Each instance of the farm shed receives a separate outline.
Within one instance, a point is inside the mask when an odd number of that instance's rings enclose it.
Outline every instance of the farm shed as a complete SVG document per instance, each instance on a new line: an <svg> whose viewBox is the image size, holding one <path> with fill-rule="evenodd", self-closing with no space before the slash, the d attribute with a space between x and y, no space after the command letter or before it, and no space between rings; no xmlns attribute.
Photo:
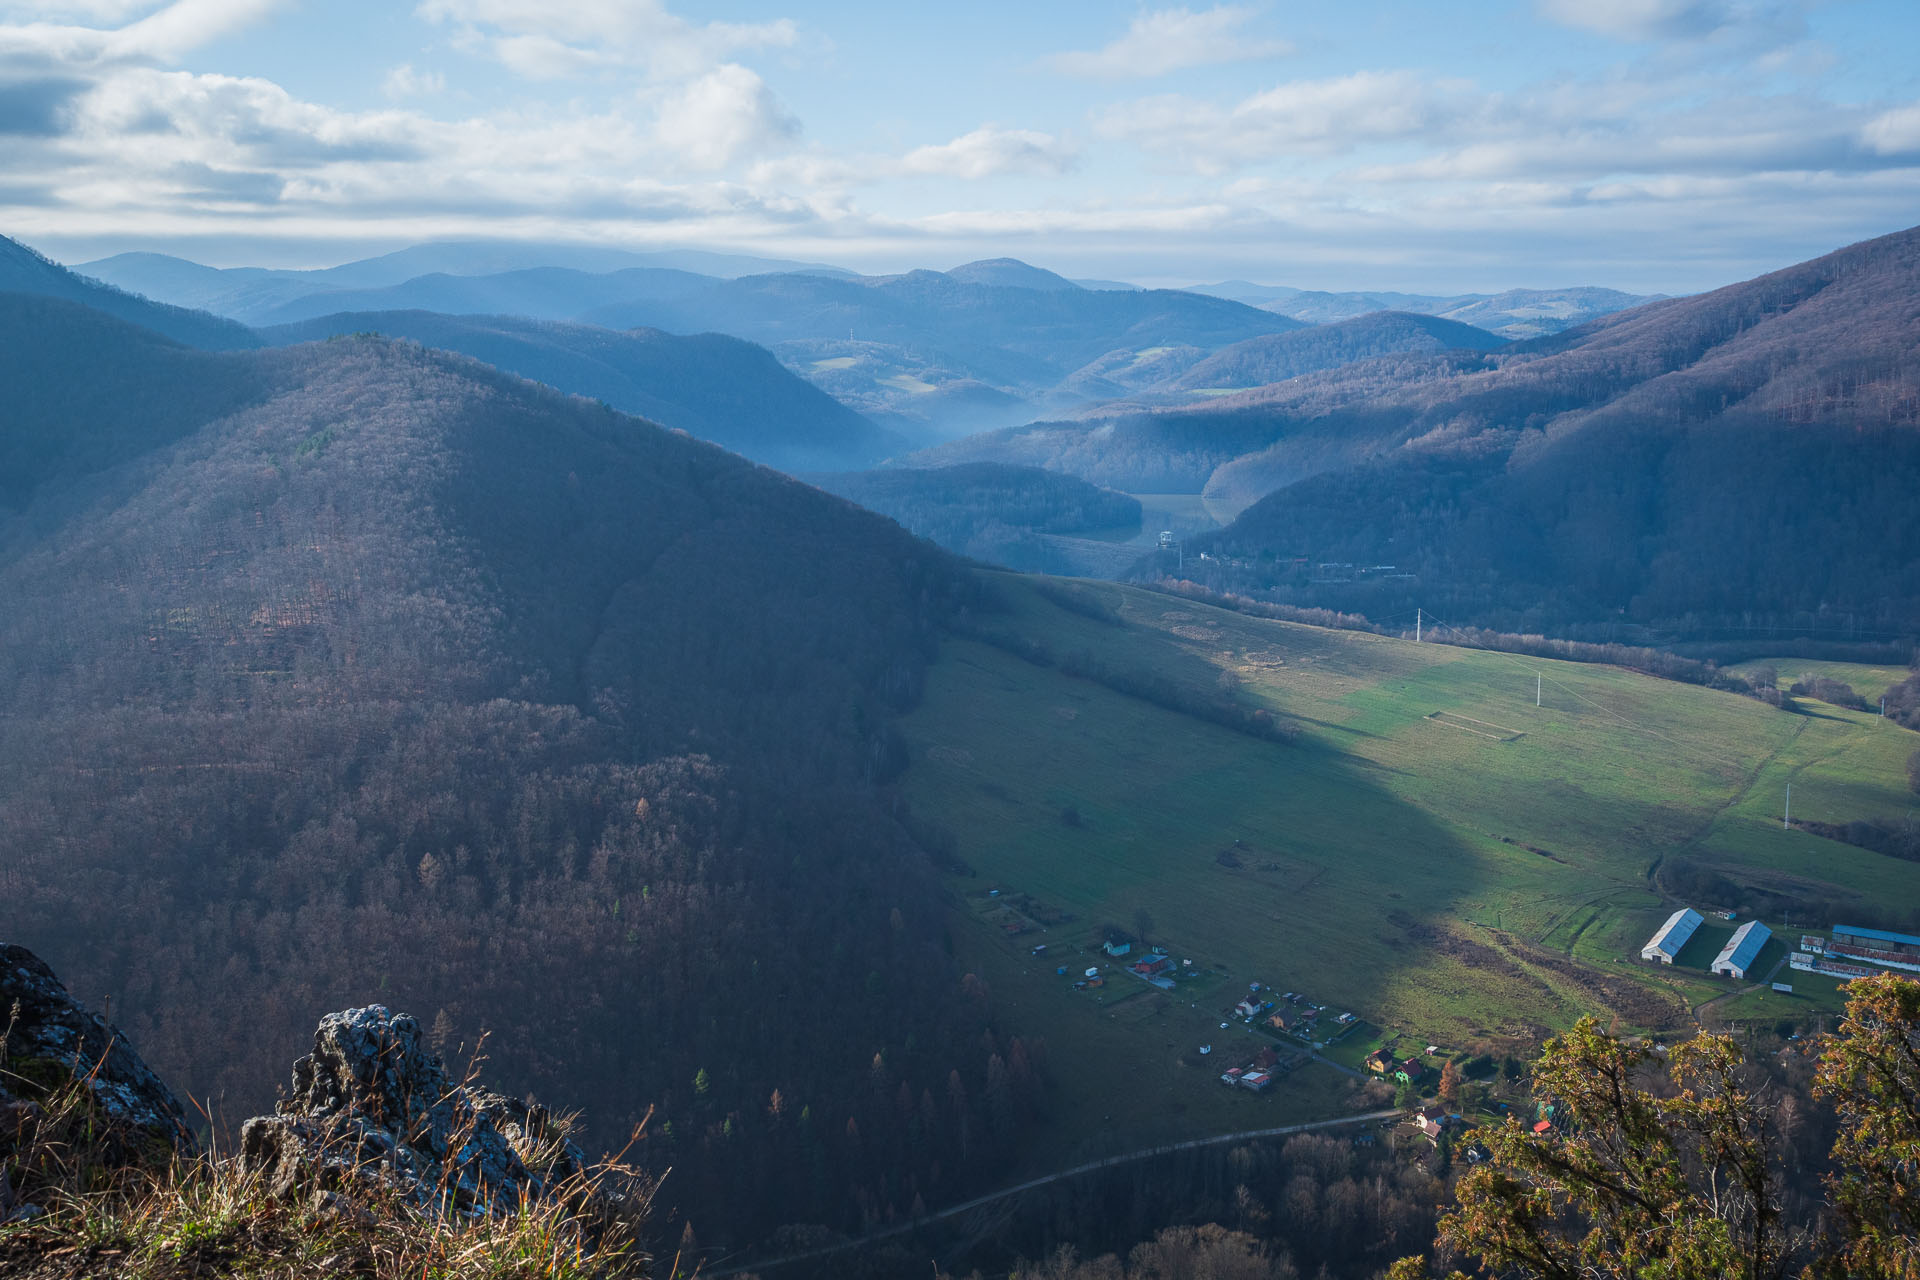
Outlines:
<svg viewBox="0 0 1920 1280"><path fill-rule="evenodd" d="M1757 921L1749 921L1738 928L1713 962L1711 968L1712 973L1743 979L1770 937L1770 929Z"/></svg>
<svg viewBox="0 0 1920 1280"><path fill-rule="evenodd" d="M1696 910L1684 907L1672 914L1641 950L1641 958L1670 965L1704 920Z"/></svg>
<svg viewBox="0 0 1920 1280"><path fill-rule="evenodd" d="M1876 964L1909 971L1920 971L1920 937L1857 926L1836 924L1831 931L1832 936L1826 946L1827 954L1864 959Z"/></svg>

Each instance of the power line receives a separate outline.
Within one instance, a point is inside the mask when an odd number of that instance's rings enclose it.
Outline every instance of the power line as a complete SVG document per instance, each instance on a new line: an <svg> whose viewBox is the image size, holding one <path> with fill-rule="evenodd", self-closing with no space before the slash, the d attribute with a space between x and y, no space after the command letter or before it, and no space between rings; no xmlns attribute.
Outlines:
<svg viewBox="0 0 1920 1280"><path fill-rule="evenodd" d="M1660 739L1684 750L1712 760L1737 770L1744 770L1747 766L1741 762L1701 750L1696 746L1681 741L1614 711L1557 680L1556 688L1619 724L1637 732ZM1513 655L1501 650L1462 644L1478 651L1492 654L1524 670L1536 675L1537 691L1544 680L1543 672L1526 664ZM1435 617L1434 624L1466 639L1466 633L1452 624Z"/></svg>

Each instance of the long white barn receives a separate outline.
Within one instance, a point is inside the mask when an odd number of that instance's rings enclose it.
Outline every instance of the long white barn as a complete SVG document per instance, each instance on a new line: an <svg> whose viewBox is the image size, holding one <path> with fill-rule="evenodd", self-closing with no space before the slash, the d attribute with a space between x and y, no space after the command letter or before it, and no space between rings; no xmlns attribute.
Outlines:
<svg viewBox="0 0 1920 1280"><path fill-rule="evenodd" d="M1695 910L1683 907L1669 918L1641 950L1642 959L1670 965L1703 921L1703 917Z"/></svg>
<svg viewBox="0 0 1920 1280"><path fill-rule="evenodd" d="M1769 928L1756 920L1750 920L1739 927L1711 965L1712 973L1743 979L1771 936Z"/></svg>

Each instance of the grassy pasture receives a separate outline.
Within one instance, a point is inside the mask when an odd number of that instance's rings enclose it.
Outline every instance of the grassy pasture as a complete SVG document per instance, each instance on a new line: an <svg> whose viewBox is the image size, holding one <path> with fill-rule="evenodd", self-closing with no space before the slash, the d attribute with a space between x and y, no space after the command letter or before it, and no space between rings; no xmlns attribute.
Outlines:
<svg viewBox="0 0 1920 1280"><path fill-rule="evenodd" d="M1793 658L1758 659L1728 668L1742 676L1769 665L1776 670L1776 686L1784 690L1797 681L1819 678L1833 679L1849 685L1863 698L1875 703L1887 688L1906 679L1911 673L1907 668L1880 664L1864 664Z"/></svg>
<svg viewBox="0 0 1920 1280"><path fill-rule="evenodd" d="M1260 620L1114 584L1073 584L1117 612L1120 626L1061 609L1009 575L998 580L1008 608L984 625L1043 645L1057 657L1080 650L1109 670L1143 672L1275 711L1303 729L1292 745L1264 741L968 639L949 642L906 729L915 760L902 785L916 814L950 831L972 874L954 877L957 896L1002 886L1073 912L1072 946L1097 947L1097 928L1150 914L1155 942L1231 977L1213 1003L1225 1007L1254 979L1358 1015L1382 1029L1453 1049L1515 1050L1591 1011L1624 1029L1686 1030L1696 1006L1748 986L1706 974L1716 941L1696 968L1643 965L1637 948L1672 908L1650 886L1656 860L1684 853L1733 877L1863 901L1920 901L1920 867L1781 828L1778 808L1790 779L1796 816L1834 821L1906 812L1905 761L1920 737L1872 717L1818 704L1810 716L1607 667L1562 663ZM1022 1031L1046 1036L1067 1109L1059 1140L1085 1144L1123 1107L1129 1132L1164 1134L1232 1128L1249 1114L1335 1106L1353 1087L1329 1067L1307 1066L1262 1099L1199 1086L1212 1078L1174 1059L1220 1032L1220 1008L1154 993L1109 1010L1053 974L1079 957L1070 949L1031 962L1032 936L1008 939L956 911L955 943ZM1766 1003L1739 995L1715 1005L1720 1015L1746 1017Z"/></svg>

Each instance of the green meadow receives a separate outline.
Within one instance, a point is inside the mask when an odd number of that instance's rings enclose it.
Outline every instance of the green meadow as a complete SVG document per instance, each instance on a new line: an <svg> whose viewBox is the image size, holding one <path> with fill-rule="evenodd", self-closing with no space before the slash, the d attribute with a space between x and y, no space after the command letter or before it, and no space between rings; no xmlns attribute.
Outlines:
<svg viewBox="0 0 1920 1280"><path fill-rule="evenodd" d="M1256 980L1360 1017L1384 1033L1461 1052L1521 1052L1589 1012L1622 1031L1686 1034L1709 1001L1717 1018L1802 1019L1834 1006L1831 987L1802 999L1740 995L1752 984L1712 977L1691 949L1673 969L1641 963L1637 950L1670 910L1649 874L1660 860L1681 855L1743 883L1859 903L1920 902L1920 866L1781 827L1787 783L1796 817L1829 821L1903 816L1912 800L1903 766L1920 738L1876 717L1809 702L1802 713L1604 666L1565 663L1256 619L1169 596L1105 583L1052 584L1083 599L1072 612L1047 598L1030 578L996 577L1005 607L978 622L991 638L949 641L906 728L915 760L903 784L916 817L949 832L967 871L952 876L956 946L1021 1031L1046 1037L1062 1101L1064 1141L1097 1145L1104 1118L1122 1106L1141 1140L1269 1123L1358 1101L1354 1084L1328 1066L1308 1065L1259 1098L1214 1084L1219 1068L1266 1040L1222 1013ZM1073 990L1072 979L1094 961L1109 924L1133 932L1139 922L1176 957L1216 976L1163 994L1123 974L1097 990ZM1300 730L1295 742L1272 742L1060 670L1070 654L1080 669L1154 675L1166 686L1269 711ZM976 909L991 890L1026 895L1073 920L1013 937ZM1769 921L1777 935L1760 969L1785 961L1786 921ZM1113 616L1086 617L1089 600Z"/></svg>

